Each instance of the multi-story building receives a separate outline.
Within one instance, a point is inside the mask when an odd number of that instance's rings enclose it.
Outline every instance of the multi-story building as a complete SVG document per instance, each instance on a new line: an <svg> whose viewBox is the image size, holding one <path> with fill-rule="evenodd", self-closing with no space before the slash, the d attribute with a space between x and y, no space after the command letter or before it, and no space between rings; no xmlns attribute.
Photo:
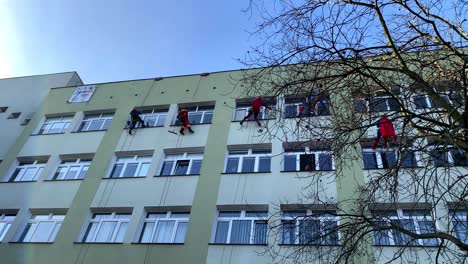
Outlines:
<svg viewBox="0 0 468 264"><path fill-rule="evenodd" d="M12 147L20 133L39 109L41 103L48 94L50 88L56 87L73 86L83 84L80 78L76 72L61 73L0 79L0 125L2 128L0 144L0 159L2 161L8 150Z"/></svg>
<svg viewBox="0 0 468 264"><path fill-rule="evenodd" d="M339 205L354 193L352 182L365 180L364 169L374 169L385 166L380 155L367 158L356 157L352 167L338 169L330 147L320 143L300 144L304 139L296 129L298 98L286 95L264 98L265 102L290 117L284 124L293 128L279 130L274 135L258 128L254 121L240 126L238 121L244 117L253 98L245 98L241 87L231 81L240 71L94 84L96 88L89 101L69 103L77 85L53 88L4 157L0 167L0 263L233 263L272 263L271 256L264 253L267 248L300 245L304 243L299 225L304 215L314 213L315 220L308 222L307 228L319 234L321 226L336 226L340 220L321 206L315 206L306 200L304 194L320 190L325 199ZM149 127L136 129L130 136L126 124L133 106L138 108ZM187 108L194 133L180 134L176 118L178 109ZM280 216L282 229L280 238L270 234L268 222L275 215ZM313 245L339 246L339 233L332 233ZM322 185L310 186L308 180L301 177L309 175L311 171L318 172L323 179ZM262 109L260 115L264 128L278 116ZM330 112L316 109L312 118L326 122ZM396 238L389 241L379 240L381 245L398 245ZM353 175L335 179L336 173ZM363 256L362 263L373 261ZM399 208L395 213L404 214Z"/></svg>

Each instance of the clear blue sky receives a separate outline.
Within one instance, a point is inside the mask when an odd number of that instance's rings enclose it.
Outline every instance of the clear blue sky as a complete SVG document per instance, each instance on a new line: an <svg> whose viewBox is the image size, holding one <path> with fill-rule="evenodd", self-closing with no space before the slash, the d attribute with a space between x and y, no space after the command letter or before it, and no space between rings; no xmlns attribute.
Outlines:
<svg viewBox="0 0 468 264"><path fill-rule="evenodd" d="M253 29L254 21L241 11L248 6L248 0L78 0L0 0L0 78L70 71L77 71L85 83L92 83L218 71L243 68L236 58L242 58L252 43L247 32Z"/></svg>

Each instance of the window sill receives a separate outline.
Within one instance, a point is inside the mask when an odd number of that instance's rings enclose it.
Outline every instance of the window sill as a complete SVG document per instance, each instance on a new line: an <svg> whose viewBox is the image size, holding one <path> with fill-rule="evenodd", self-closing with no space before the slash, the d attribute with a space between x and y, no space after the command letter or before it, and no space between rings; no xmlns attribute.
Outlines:
<svg viewBox="0 0 468 264"><path fill-rule="evenodd" d="M131 244L139 245L137 244L146 245L184 245L184 243L165 243L149 242L133 242Z"/></svg>
<svg viewBox="0 0 468 264"><path fill-rule="evenodd" d="M80 131L73 131L70 133L84 133L97 132L106 131L109 129L104 129L102 130L94 130Z"/></svg>
<svg viewBox="0 0 468 264"><path fill-rule="evenodd" d="M158 126L148 126L143 128L163 128L164 126L165 125L160 125ZM144 127L136 127L134 128L133 129L133 130L142 128ZM126 126L122 129L126 130L130 129Z"/></svg>
<svg viewBox="0 0 468 264"><path fill-rule="evenodd" d="M265 171L263 172L224 172L220 174L225 175L229 175L244 174L262 174L271 173L271 171Z"/></svg>
<svg viewBox="0 0 468 264"><path fill-rule="evenodd" d="M177 177L192 176L198 176L201 174L180 174L178 175L156 175L153 177Z"/></svg>
<svg viewBox="0 0 468 264"><path fill-rule="evenodd" d="M310 117L331 117L331 114L326 114L328 115L305 115L290 117L284 117L284 119L298 119Z"/></svg>
<svg viewBox="0 0 468 264"><path fill-rule="evenodd" d="M391 248L411 247L412 248L438 248L442 245L373 245L374 247Z"/></svg>
<svg viewBox="0 0 468 264"><path fill-rule="evenodd" d="M70 181L81 181L85 179L47 179L42 181L47 182L55 182Z"/></svg>
<svg viewBox="0 0 468 264"><path fill-rule="evenodd" d="M208 245L225 246L268 246L268 244L252 244L230 243L208 243Z"/></svg>
<svg viewBox="0 0 468 264"><path fill-rule="evenodd" d="M363 168L363 170L370 171L376 170L377 171L384 170L388 170L397 169L395 168ZM399 169L405 170L412 169L421 169L425 167L417 166L419 167L400 167Z"/></svg>
<svg viewBox="0 0 468 264"><path fill-rule="evenodd" d="M321 244L285 244L281 243L277 245L282 246L304 246L321 247L337 247L342 245L336 244L325 245Z"/></svg>
<svg viewBox="0 0 468 264"><path fill-rule="evenodd" d="M127 176L125 177L104 177L101 179L125 179L140 178L144 178L147 176Z"/></svg>
<svg viewBox="0 0 468 264"><path fill-rule="evenodd" d="M258 121L273 120L277 119L275 118L269 118L265 119L258 119ZM243 120L232 120L231 123L238 123ZM255 120L245 120L247 121L243 121L246 122L255 122Z"/></svg>
<svg viewBox="0 0 468 264"><path fill-rule="evenodd" d="M56 135L65 134L65 132L61 132L63 133L53 133L39 134L32 134L29 136L43 136L52 135Z"/></svg>
<svg viewBox="0 0 468 264"><path fill-rule="evenodd" d="M190 126L205 125L209 125L213 123L211 122L207 123L197 123L195 124L189 123ZM179 127L182 125L171 124L170 127Z"/></svg>
<svg viewBox="0 0 468 264"><path fill-rule="evenodd" d="M121 244L125 244L122 242L72 242L75 244L95 244L110 245Z"/></svg>
<svg viewBox="0 0 468 264"><path fill-rule="evenodd" d="M14 244L52 244L55 242L25 242L15 241L11 241L7 243Z"/></svg>
<svg viewBox="0 0 468 264"><path fill-rule="evenodd" d="M37 180L33 180L29 181L10 181L12 182L8 181L4 181L0 182L1 183L26 183L37 182Z"/></svg>
<svg viewBox="0 0 468 264"><path fill-rule="evenodd" d="M311 170L309 171L279 171L282 173L301 173L306 172L310 173L317 172L332 172L336 170Z"/></svg>

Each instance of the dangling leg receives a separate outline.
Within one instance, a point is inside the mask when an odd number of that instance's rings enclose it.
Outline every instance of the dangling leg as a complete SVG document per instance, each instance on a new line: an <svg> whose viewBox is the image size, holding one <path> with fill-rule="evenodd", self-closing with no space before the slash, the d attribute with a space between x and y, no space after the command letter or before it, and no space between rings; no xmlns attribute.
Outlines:
<svg viewBox="0 0 468 264"><path fill-rule="evenodd" d="M135 128L137 120L136 122L136 120L132 120L131 123L128 133L131 135L132 135L132 130Z"/></svg>
<svg viewBox="0 0 468 264"><path fill-rule="evenodd" d="M251 108L250 110L249 108L248 113L243 119L240 123L241 127L243 123L243 122L249 118L252 114L253 112Z"/></svg>
<svg viewBox="0 0 468 264"><path fill-rule="evenodd" d="M194 132L191 127L189 123L187 126L187 127L190 133L194 133Z"/></svg>
<svg viewBox="0 0 468 264"><path fill-rule="evenodd" d="M179 131L180 133L180 134L184 135L184 128L182 125Z"/></svg>
<svg viewBox="0 0 468 264"><path fill-rule="evenodd" d="M259 127L261 127L261 124L258 120L258 116L259 112L255 112L253 113L254 115L254 119Z"/></svg>

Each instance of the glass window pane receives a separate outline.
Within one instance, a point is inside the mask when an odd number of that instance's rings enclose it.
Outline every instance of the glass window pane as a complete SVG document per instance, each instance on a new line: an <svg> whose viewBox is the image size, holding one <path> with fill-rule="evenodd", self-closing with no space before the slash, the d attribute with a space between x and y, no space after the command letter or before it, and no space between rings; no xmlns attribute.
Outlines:
<svg viewBox="0 0 468 264"><path fill-rule="evenodd" d="M123 177L131 177L135 176L138 165L138 163L127 163L127 165L123 174Z"/></svg>
<svg viewBox="0 0 468 264"><path fill-rule="evenodd" d="M375 230L377 231L373 231L374 237L374 244L377 245L390 245L390 241L389 232L388 230L384 230L380 231L381 230ZM379 221L374 223L376 226L381 227L387 226L387 224L383 221Z"/></svg>
<svg viewBox="0 0 468 264"><path fill-rule="evenodd" d="M200 112L190 112L189 115L189 120L190 124L199 124L201 123L202 113Z"/></svg>
<svg viewBox="0 0 468 264"><path fill-rule="evenodd" d="M166 116L168 115L159 115L159 117L155 126L164 126L166 120Z"/></svg>
<svg viewBox="0 0 468 264"><path fill-rule="evenodd" d="M431 221L418 221L418 223L420 231L421 234L430 233L432 233L436 231L434 223ZM426 246L433 246L437 245L437 239L433 238L434 239L422 239L422 244Z"/></svg>
<svg viewBox="0 0 468 264"><path fill-rule="evenodd" d="M211 123L213 114L213 112L205 112L203 119L203 123Z"/></svg>
<svg viewBox="0 0 468 264"><path fill-rule="evenodd" d="M300 157L300 171L311 171L315 170L315 155L313 154L301 154Z"/></svg>
<svg viewBox="0 0 468 264"><path fill-rule="evenodd" d="M388 109L391 111L398 111L400 107L397 100L393 98L389 98L387 99Z"/></svg>
<svg viewBox="0 0 468 264"><path fill-rule="evenodd" d="M241 212L239 211L220 211L218 215L220 216L218 217L240 217Z"/></svg>
<svg viewBox="0 0 468 264"><path fill-rule="evenodd" d="M103 127L102 125L102 130L105 130L109 128L107 127L109 127L112 120L113 119L106 119L104 122Z"/></svg>
<svg viewBox="0 0 468 264"><path fill-rule="evenodd" d="M69 167L59 167L55 173L53 178L54 180L63 179L68 168Z"/></svg>
<svg viewBox="0 0 468 264"><path fill-rule="evenodd" d="M165 161L163 164L163 166L161 170L161 174L159 175L168 176L166 175L171 175L172 168L174 163L174 161Z"/></svg>
<svg viewBox="0 0 468 264"><path fill-rule="evenodd" d="M395 168L397 164L396 155L394 151L393 150L389 150L389 151L380 153L382 160L383 168Z"/></svg>
<svg viewBox="0 0 468 264"><path fill-rule="evenodd" d="M138 174L135 176L146 176L148 174L149 166L150 168L150 163L142 163L139 170Z"/></svg>
<svg viewBox="0 0 468 264"><path fill-rule="evenodd" d="M247 110L245 109L236 109L234 119L234 121L240 121L246 116L247 112Z"/></svg>
<svg viewBox="0 0 468 264"><path fill-rule="evenodd" d="M24 242L29 242L35 229L37 225L37 224L28 223L20 238L19 237L19 241Z"/></svg>
<svg viewBox="0 0 468 264"><path fill-rule="evenodd" d="M38 168L34 167L32 168L26 168L26 169L22 177L21 176L21 181L30 181L34 180L36 175L38 171Z"/></svg>
<svg viewBox="0 0 468 264"><path fill-rule="evenodd" d="M295 104L291 104L289 105L285 105L285 110L284 115L285 113L285 118L290 118L299 116L298 115L298 106Z"/></svg>
<svg viewBox="0 0 468 264"><path fill-rule="evenodd" d="M39 222L35 231L30 240L30 242L48 242L48 240L51 234L52 230L54 226L54 222Z"/></svg>
<svg viewBox="0 0 468 264"><path fill-rule="evenodd" d="M78 130L81 131L87 131L89 126L91 122L92 121L83 121L80 126Z"/></svg>
<svg viewBox="0 0 468 264"><path fill-rule="evenodd" d="M175 221L173 220L168 221L164 220L160 220L157 225L156 230L155 239L154 237L154 242L161 243L170 243L171 241L171 237L174 229Z"/></svg>
<svg viewBox="0 0 468 264"><path fill-rule="evenodd" d="M244 157L243 159L242 168L242 172L254 172L255 164L255 157Z"/></svg>
<svg viewBox="0 0 468 264"><path fill-rule="evenodd" d="M259 166L258 171L261 172L269 172L271 169L271 158L269 157L260 157L259 160Z"/></svg>
<svg viewBox="0 0 468 264"><path fill-rule="evenodd" d="M56 122L55 124L54 122L50 128L49 133L61 133L63 128L64 128L64 123L62 122Z"/></svg>
<svg viewBox="0 0 468 264"><path fill-rule="evenodd" d="M148 222L144 224L142 233L140 237L140 241L138 242L146 243L150 243L151 241L151 235L153 231L155 223L153 222Z"/></svg>
<svg viewBox="0 0 468 264"><path fill-rule="evenodd" d="M95 239L93 240L96 242L114 242L112 241L111 241L112 235L117 224L117 222L113 221L104 221L102 222L97 235Z"/></svg>
<svg viewBox="0 0 468 264"><path fill-rule="evenodd" d="M190 217L190 213L184 212L172 212L170 218L188 218Z"/></svg>
<svg viewBox="0 0 468 264"><path fill-rule="evenodd" d="M192 160L191 171L190 169L190 174L200 174L200 172L202 161L200 160Z"/></svg>
<svg viewBox="0 0 468 264"><path fill-rule="evenodd" d="M363 153L364 169L375 169L377 168L377 164L376 157L375 153L369 152L365 152Z"/></svg>
<svg viewBox="0 0 468 264"><path fill-rule="evenodd" d="M58 223L56 224L55 225L55 226L49 239L49 242L53 242L55 240L56 234L57 236L59 229L60 231L61 223Z"/></svg>
<svg viewBox="0 0 468 264"><path fill-rule="evenodd" d="M323 235L322 244L325 245L337 245L338 243L338 233L337 222L335 221L324 221L323 224L323 229L322 231Z"/></svg>
<svg viewBox="0 0 468 264"><path fill-rule="evenodd" d="M180 160L178 161L177 161L175 170L174 175L183 175L187 174L188 169L189 165L189 160Z"/></svg>
<svg viewBox="0 0 468 264"><path fill-rule="evenodd" d="M284 171L297 171L296 163L297 156L295 155L285 155L284 158Z"/></svg>
<svg viewBox="0 0 468 264"><path fill-rule="evenodd" d="M320 244L320 221L318 220L312 220L309 219L305 220L299 221L299 243L302 244L310 244L315 245Z"/></svg>
<svg viewBox="0 0 468 264"><path fill-rule="evenodd" d="M451 149L450 152L455 166L467 166L468 164L468 159L466 154L464 151L456 149Z"/></svg>
<svg viewBox="0 0 468 264"><path fill-rule="evenodd" d="M434 165L434 166L439 167L447 166L448 164L448 157L447 152L443 149L434 149L431 154Z"/></svg>
<svg viewBox="0 0 468 264"><path fill-rule="evenodd" d="M87 165L85 166L83 166L81 171L78 177L80 179L84 179L85 176L88 170L89 166Z"/></svg>
<svg viewBox="0 0 468 264"><path fill-rule="evenodd" d="M49 124L44 124L41 128L38 133L41 134L48 134L51 126L53 125Z"/></svg>
<svg viewBox="0 0 468 264"><path fill-rule="evenodd" d="M328 171L329 170L333 170L332 161L332 156L331 154L327 154L321 153L319 156L319 168L320 170L324 170Z"/></svg>
<svg viewBox="0 0 468 264"><path fill-rule="evenodd" d="M387 102L386 98L376 97L372 98L370 98L369 103L369 107L371 112L378 112L387 111Z"/></svg>
<svg viewBox="0 0 468 264"><path fill-rule="evenodd" d="M239 158L235 157L237 158L228 158L226 168L226 173L237 173L238 169Z"/></svg>
<svg viewBox="0 0 468 264"><path fill-rule="evenodd" d="M245 217L253 217L258 218L267 219L268 215L268 211L248 211L245 213Z"/></svg>
<svg viewBox="0 0 468 264"><path fill-rule="evenodd" d="M215 239L214 243L226 243L229 225L229 222L227 221L218 221L216 230Z"/></svg>
<svg viewBox="0 0 468 264"><path fill-rule="evenodd" d="M237 244L249 244L250 242L251 228L251 220L233 220L232 223L231 234L230 239L230 243Z"/></svg>
<svg viewBox="0 0 468 264"><path fill-rule="evenodd" d="M285 244L295 244L295 222L293 221L283 221L282 224L282 243Z"/></svg>
<svg viewBox="0 0 468 264"><path fill-rule="evenodd" d="M90 224L87 229L85 235L83 239L83 242L92 242L92 238L93 238L97 228L98 224L96 223L90 223Z"/></svg>
<svg viewBox="0 0 468 264"><path fill-rule="evenodd" d="M265 221L255 221L254 226L254 239L253 243L256 244L266 244L267 232L267 222Z"/></svg>
<svg viewBox="0 0 468 264"><path fill-rule="evenodd" d="M185 239L185 236L188 224L187 222L179 222L177 228L174 240L174 243L183 243Z"/></svg>
<svg viewBox="0 0 468 264"><path fill-rule="evenodd" d="M455 217L453 220L454 225L454 229L456 237L461 240L464 244L468 243L468 224L466 218L464 219L460 217Z"/></svg>
<svg viewBox="0 0 468 264"><path fill-rule="evenodd" d="M128 223L124 222L123 221L120 225L115 241L116 242L123 242L126 229L128 225Z"/></svg>
<svg viewBox="0 0 468 264"><path fill-rule="evenodd" d="M364 100L360 100L358 99L354 101L354 108L356 112L358 112L362 113L367 112L367 110L366 101Z"/></svg>
<svg viewBox="0 0 468 264"><path fill-rule="evenodd" d="M418 95L420 96L414 96L413 98L416 109L422 109L429 108L428 101L427 103L426 96L422 95Z"/></svg>
<svg viewBox="0 0 468 264"><path fill-rule="evenodd" d="M391 232L392 232L394 240L395 245L415 245L417 241L412 241L411 237L396 230L392 230ZM395 225L399 226L408 230L408 231L415 232L415 228L414 225L413 220L401 219L403 220L392 220L391 223Z"/></svg>
<svg viewBox="0 0 468 264"><path fill-rule="evenodd" d="M10 223L6 223L0 222L0 242L2 241L9 229L11 225Z"/></svg>
<svg viewBox="0 0 468 264"><path fill-rule="evenodd" d="M414 153L409 151L402 151L401 154L401 166L405 168L410 168L417 167L417 162Z"/></svg>
<svg viewBox="0 0 468 264"><path fill-rule="evenodd" d="M65 179L74 179L76 178L78 173L80 169L80 166L71 166L69 170L68 171L68 172L65 177Z"/></svg>
<svg viewBox="0 0 468 264"><path fill-rule="evenodd" d="M93 130L101 130L102 124L103 126L104 120L102 119L98 119L96 120L92 120L90 125L88 129L88 130L92 131Z"/></svg>
<svg viewBox="0 0 468 264"><path fill-rule="evenodd" d="M120 177L120 175L124 166L123 164L115 164L112 171L110 176L111 178Z"/></svg>

